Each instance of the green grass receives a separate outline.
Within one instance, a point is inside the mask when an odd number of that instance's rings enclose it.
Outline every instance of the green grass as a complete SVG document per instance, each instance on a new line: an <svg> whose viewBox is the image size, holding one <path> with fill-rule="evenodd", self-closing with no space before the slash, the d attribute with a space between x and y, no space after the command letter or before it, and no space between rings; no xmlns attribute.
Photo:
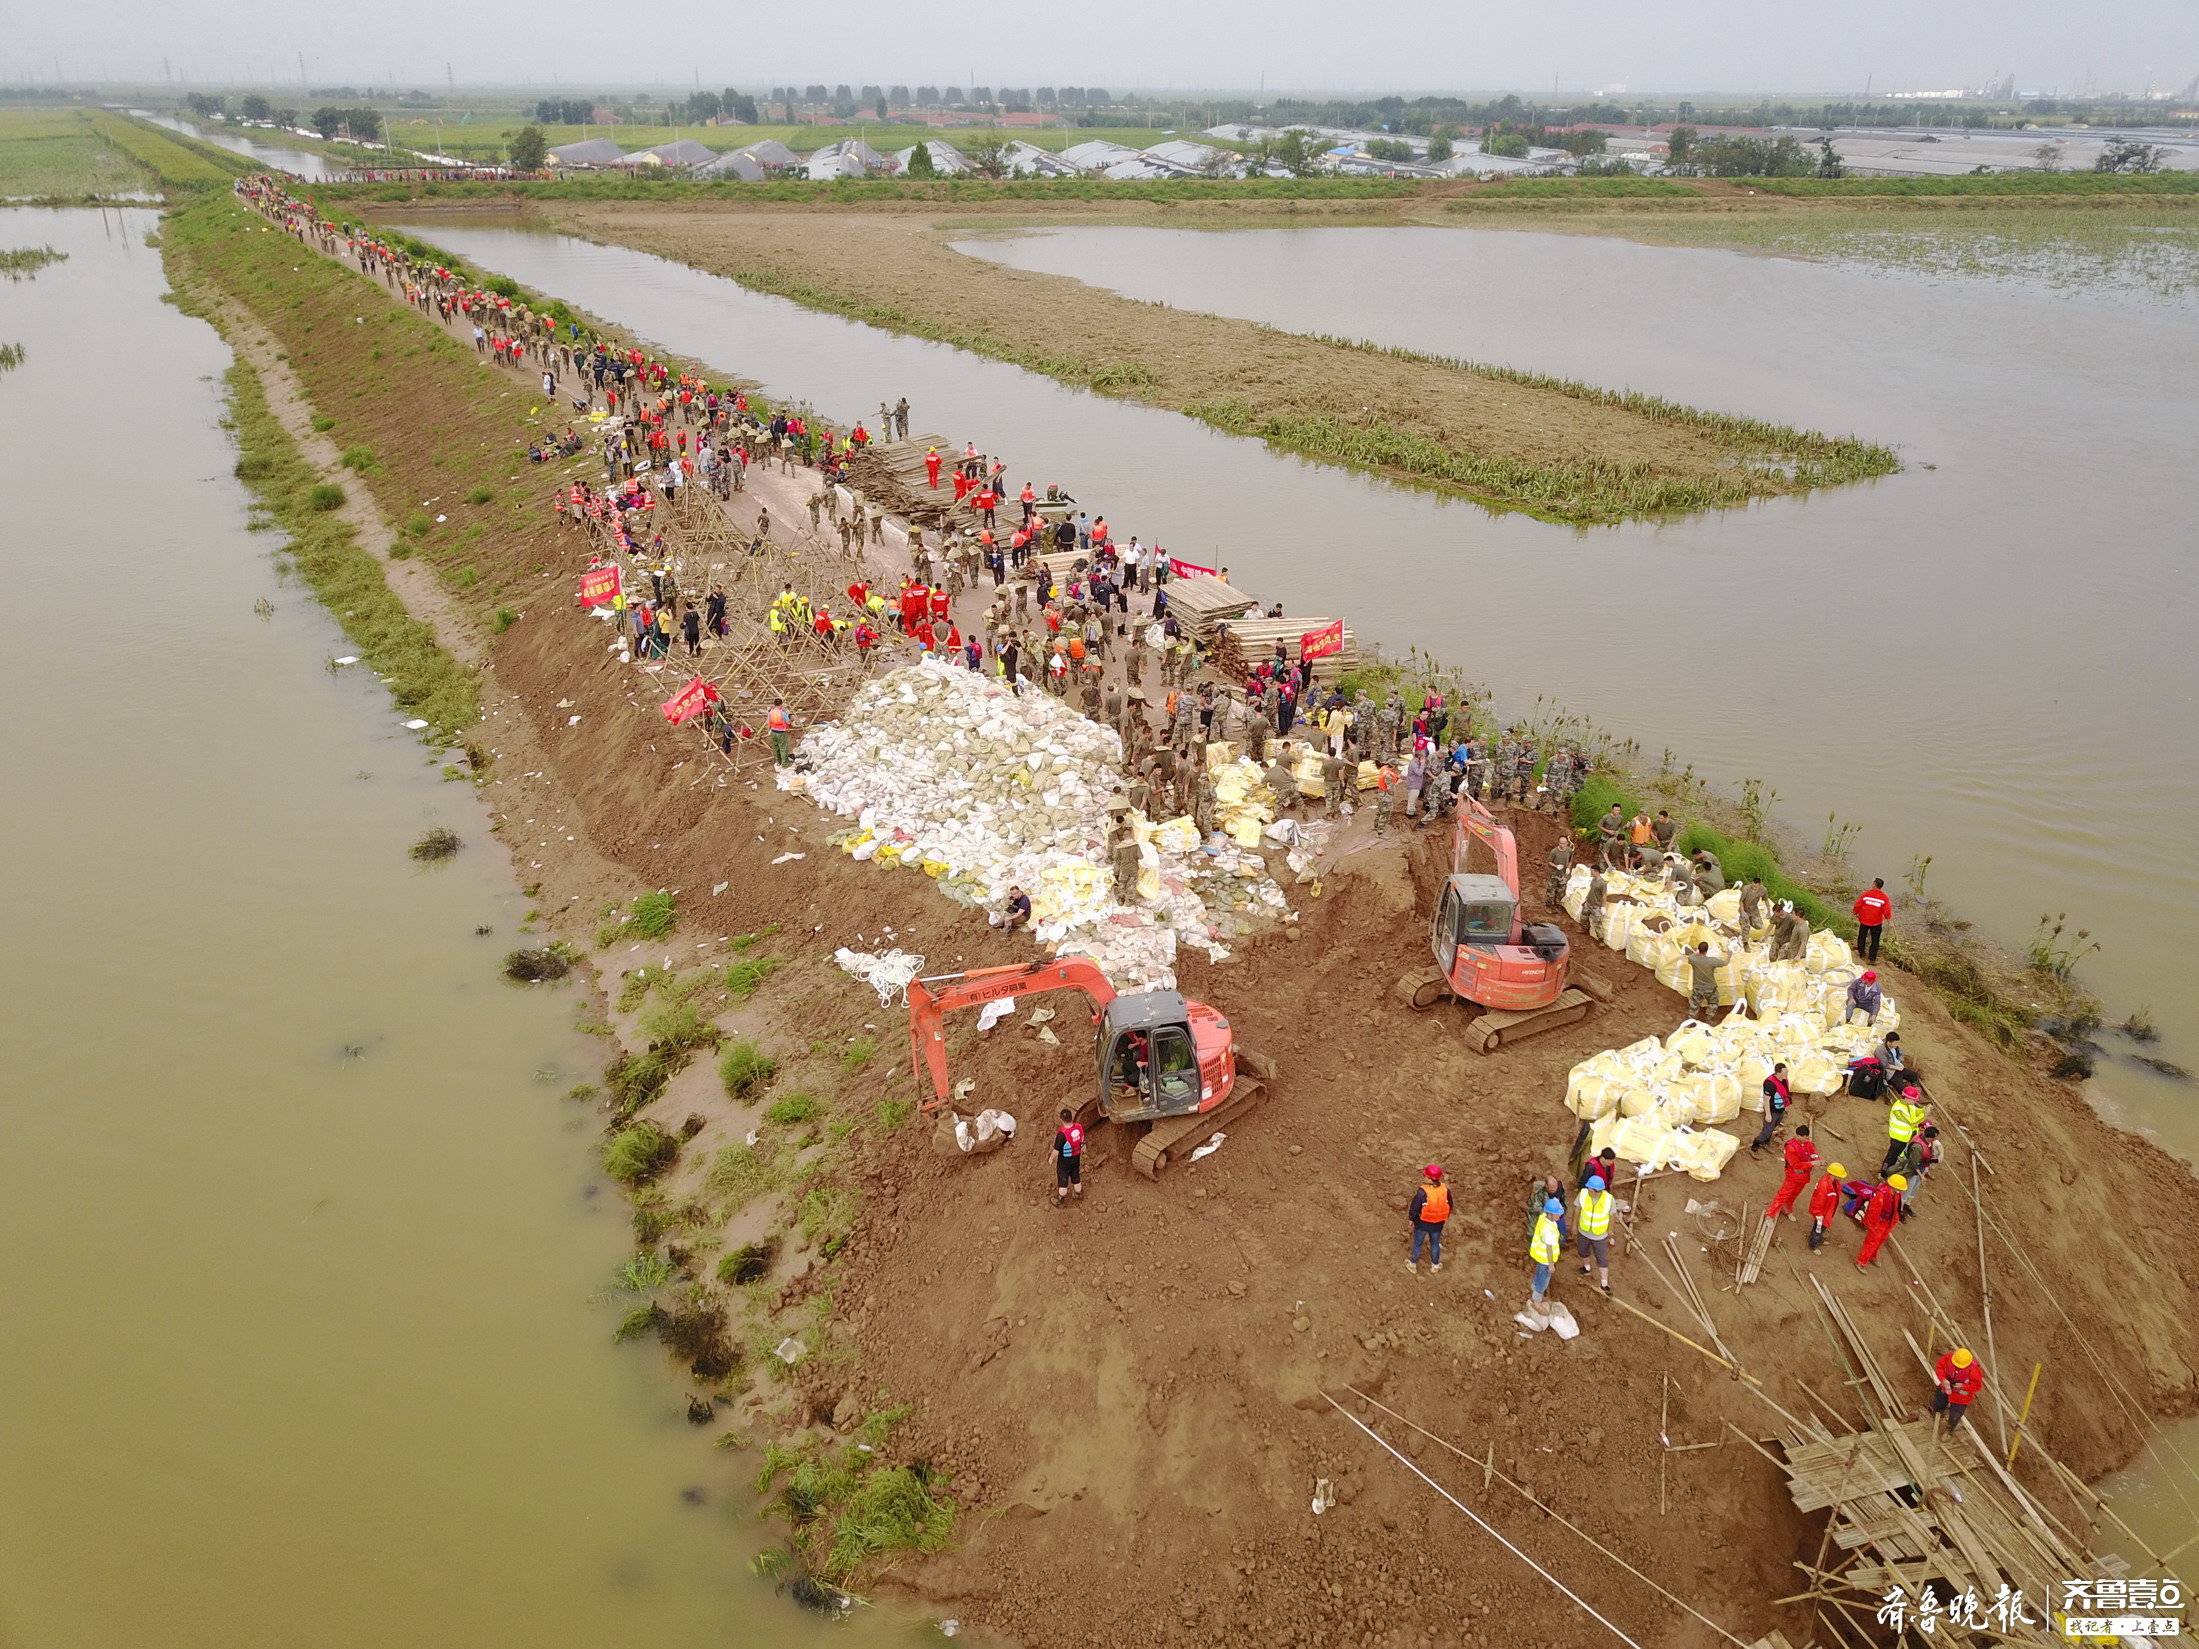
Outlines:
<svg viewBox="0 0 2199 1649"><path fill-rule="evenodd" d="M0 248L0 277L12 281L33 279L39 272L53 264L66 260L68 255L48 245L41 245L36 247Z"/></svg>
<svg viewBox="0 0 2199 1649"><path fill-rule="evenodd" d="M332 483L320 483L311 487L307 496L307 506L317 511L328 512L340 508L346 501L346 496L342 487Z"/></svg>
<svg viewBox="0 0 2199 1649"><path fill-rule="evenodd" d="M783 1178L776 1163L754 1148L742 1143L735 1143L721 1148L712 1161L705 1180L707 1192L718 1201L721 1218L729 1218L743 1209L756 1198L778 1188Z"/></svg>
<svg viewBox="0 0 2199 1649"><path fill-rule="evenodd" d="M875 1038L867 1035L858 1035L850 1040L840 1057L843 1070L851 1074L866 1068L875 1057L877 1046Z"/></svg>
<svg viewBox="0 0 2199 1649"><path fill-rule="evenodd" d="M641 1015L637 1025L652 1049L669 1061L683 1063L694 1052L716 1046L722 1037L694 1000L696 982L682 991L668 986L658 1001Z"/></svg>
<svg viewBox="0 0 2199 1649"><path fill-rule="evenodd" d="M410 847L410 856L416 860L433 861L446 859L456 854L462 846L462 841L456 832L446 827L434 827L423 833Z"/></svg>
<svg viewBox="0 0 2199 1649"><path fill-rule="evenodd" d="M891 1131L904 1125L916 1111L915 1102L907 1099L889 1098L880 1101L876 1108L876 1118L881 1131Z"/></svg>
<svg viewBox="0 0 2199 1649"><path fill-rule="evenodd" d="M671 1166L678 1156L679 1143L655 1123L645 1120L624 1126L611 1139L604 1149L604 1168L613 1178L629 1186L647 1182Z"/></svg>
<svg viewBox="0 0 2199 1649"><path fill-rule="evenodd" d="M753 997L762 984L782 965L780 959L769 957L750 957L727 966L724 977L725 988L735 1001L746 1001Z"/></svg>
<svg viewBox="0 0 2199 1649"><path fill-rule="evenodd" d="M802 1193L797 1205L800 1228L805 1239L817 1246L822 1254L829 1258L844 1244L854 1227L858 1206L856 1194L847 1187L826 1183L812 1185Z"/></svg>
<svg viewBox="0 0 2199 1649"><path fill-rule="evenodd" d="M737 1039L727 1046L719 1061L719 1073L727 1094L735 1100L748 1100L771 1081L777 1070L777 1061L750 1039Z"/></svg>
<svg viewBox="0 0 2199 1649"><path fill-rule="evenodd" d="M777 1245L775 1241L745 1243L721 1256L716 1268L718 1281L729 1286L745 1286L760 1280L769 1273L776 1256Z"/></svg>
<svg viewBox="0 0 2199 1649"><path fill-rule="evenodd" d="M372 449L364 445L352 445L342 453L340 462L344 468L357 472L366 472L377 467L378 462Z"/></svg>
<svg viewBox="0 0 2199 1649"><path fill-rule="evenodd" d="M255 169L248 159L108 111L91 111L87 117L97 134L159 180L164 189L185 192L228 188L236 177Z"/></svg>
<svg viewBox="0 0 2199 1649"><path fill-rule="evenodd" d="M821 1113L823 1105L814 1095L804 1092L797 1092L778 1099L765 1111L765 1120L775 1126L793 1126L810 1120Z"/></svg>
<svg viewBox="0 0 2199 1649"><path fill-rule="evenodd" d="M69 200L145 190L151 181L146 172L100 134L82 109L0 108L0 196Z"/></svg>
<svg viewBox="0 0 2199 1649"><path fill-rule="evenodd" d="M2199 194L2199 172L2173 171L2150 174L2107 174L2087 171L2065 172L2026 171L1943 177L1883 177L1746 179L1739 182L1764 192L1789 197L2147 196Z"/></svg>
<svg viewBox="0 0 2199 1649"><path fill-rule="evenodd" d="M662 1092L675 1068L660 1052L649 1050L644 1052L622 1054L606 1067L604 1085L610 1096L615 1114L623 1118L651 1102Z"/></svg>
<svg viewBox="0 0 2199 1649"><path fill-rule="evenodd" d="M676 897L667 890L653 890L637 897L629 908L620 913L615 906L597 930L598 947L606 947L629 937L652 940L661 939L671 932L676 920Z"/></svg>
<svg viewBox="0 0 2199 1649"><path fill-rule="evenodd" d="M730 942L730 948L737 953L745 953L766 939L775 935L780 931L779 924L773 923L758 931L742 933L733 937Z"/></svg>
<svg viewBox="0 0 2199 1649"><path fill-rule="evenodd" d="M412 617L385 581L379 561L359 543L352 528L340 518L313 505L318 476L269 407L257 374L240 356L227 372L231 420L240 453L235 472L288 535L288 548L308 586L333 614L368 666L388 681L393 699L401 710L428 721L435 742L452 743L481 719L477 680L473 672L441 648L431 627Z"/></svg>
<svg viewBox="0 0 2199 1649"><path fill-rule="evenodd" d="M669 1258L653 1251L635 1254L622 1263L615 1275L615 1284L620 1289L640 1293L647 1293L669 1285L676 1273Z"/></svg>
<svg viewBox="0 0 2199 1649"><path fill-rule="evenodd" d="M876 1561L906 1552L937 1552L952 1540L956 1516L953 1501L935 1488L927 1471L917 1465L888 1463L879 1457L894 1424L896 1410L871 1417L848 1440L795 1446L774 1442L766 1447L755 1482L758 1494L775 1494L774 1503L790 1522L795 1552L825 1579L840 1583Z"/></svg>

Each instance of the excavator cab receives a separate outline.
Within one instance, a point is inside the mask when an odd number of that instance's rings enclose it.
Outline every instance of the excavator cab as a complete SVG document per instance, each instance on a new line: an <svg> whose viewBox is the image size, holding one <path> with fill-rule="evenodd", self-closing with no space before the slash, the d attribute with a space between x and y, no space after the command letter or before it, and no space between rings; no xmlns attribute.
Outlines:
<svg viewBox="0 0 2199 1649"><path fill-rule="evenodd" d="M1517 915L1517 902L1511 889L1498 876L1482 874L1458 874L1447 878L1439 904L1432 936L1435 958L1446 976L1454 975L1458 952L1461 946L1505 944L1511 940Z"/></svg>
<svg viewBox="0 0 2199 1649"><path fill-rule="evenodd" d="M1111 1120L1122 1121L1195 1113L1201 1108L1203 1083L1198 1043L1192 1027L1191 1005L1175 992L1160 991L1118 996L1099 1015L1098 1049L1104 1114Z"/></svg>

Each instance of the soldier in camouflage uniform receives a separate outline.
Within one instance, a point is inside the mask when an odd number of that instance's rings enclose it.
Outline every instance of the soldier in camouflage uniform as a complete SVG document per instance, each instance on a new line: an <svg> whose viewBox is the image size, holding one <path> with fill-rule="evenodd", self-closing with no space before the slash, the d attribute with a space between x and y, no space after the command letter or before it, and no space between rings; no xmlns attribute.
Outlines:
<svg viewBox="0 0 2199 1649"><path fill-rule="evenodd" d="M1399 694L1393 689L1382 707L1376 713L1374 720L1377 759L1387 762L1395 756L1403 723L1403 707Z"/></svg>
<svg viewBox="0 0 2199 1649"><path fill-rule="evenodd" d="M1430 763L1423 791L1423 804L1426 817L1432 819L1441 818L1451 805L1454 782L1451 769L1446 761L1436 760Z"/></svg>
<svg viewBox="0 0 2199 1649"><path fill-rule="evenodd" d="M1552 907L1560 906L1573 861L1573 843L1569 832L1561 832L1548 857L1549 871L1547 901Z"/></svg>
<svg viewBox="0 0 2199 1649"><path fill-rule="evenodd" d="M1127 828L1122 828L1118 833L1110 854L1115 899L1119 904L1130 905L1137 903L1137 885L1141 868L1141 853L1135 838Z"/></svg>

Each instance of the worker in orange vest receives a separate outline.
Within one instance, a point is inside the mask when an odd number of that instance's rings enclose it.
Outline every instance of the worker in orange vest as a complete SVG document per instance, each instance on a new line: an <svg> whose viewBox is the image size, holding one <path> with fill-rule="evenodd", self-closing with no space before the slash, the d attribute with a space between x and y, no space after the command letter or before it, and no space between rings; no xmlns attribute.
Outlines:
<svg viewBox="0 0 2199 1649"><path fill-rule="evenodd" d="M1908 1183L1903 1175L1894 1174L1878 1187L1864 1211L1865 1234L1858 1258L1858 1269L1867 1269L1899 1221L1902 1194Z"/></svg>
<svg viewBox="0 0 2199 1649"><path fill-rule="evenodd" d="M1820 1247L1831 1220L1837 1213L1842 1194L1846 1171L1843 1165L1833 1162L1813 1190L1809 1205L1812 1223L1807 1245L1814 1251Z"/></svg>
<svg viewBox="0 0 2199 1649"><path fill-rule="evenodd" d="M775 698L768 714L767 725L774 755L775 765L784 767L790 763L793 722L782 698Z"/></svg>
<svg viewBox="0 0 2199 1649"><path fill-rule="evenodd" d="M1948 1417L1947 1429L1950 1433L1961 1425L1969 1407L1983 1387L1985 1377L1981 1366L1967 1348L1958 1347L1940 1357L1935 1367L1936 1389L1930 1407L1933 1414L1945 1413Z"/></svg>
<svg viewBox="0 0 2199 1649"><path fill-rule="evenodd" d="M1784 1148L1785 1173L1778 1191L1765 1211L1765 1219L1772 1220L1784 1215L1791 1218L1797 1201L1819 1159L1817 1150L1811 1139L1808 1124L1798 1127Z"/></svg>
<svg viewBox="0 0 2199 1649"><path fill-rule="evenodd" d="M1407 1209L1413 1231L1408 1270L1417 1276L1419 1259L1424 1246L1430 1251L1431 1273L1440 1272L1442 1260L1442 1235L1450 1210L1450 1194L1444 1182L1444 1171L1439 1164L1428 1164L1423 1173L1424 1182L1415 1192Z"/></svg>

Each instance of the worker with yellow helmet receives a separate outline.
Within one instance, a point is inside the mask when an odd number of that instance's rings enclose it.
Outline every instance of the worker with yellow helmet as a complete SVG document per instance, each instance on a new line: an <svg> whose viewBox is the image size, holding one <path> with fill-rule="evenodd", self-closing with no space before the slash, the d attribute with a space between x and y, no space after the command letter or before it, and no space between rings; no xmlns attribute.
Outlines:
<svg viewBox="0 0 2199 1649"><path fill-rule="evenodd" d="M1957 1347L1939 1358L1935 1367L1936 1390L1930 1405L1932 1413L1948 1415L1947 1430L1951 1432L1961 1425L1969 1406L1984 1386L1984 1371L1970 1350L1964 1347Z"/></svg>

